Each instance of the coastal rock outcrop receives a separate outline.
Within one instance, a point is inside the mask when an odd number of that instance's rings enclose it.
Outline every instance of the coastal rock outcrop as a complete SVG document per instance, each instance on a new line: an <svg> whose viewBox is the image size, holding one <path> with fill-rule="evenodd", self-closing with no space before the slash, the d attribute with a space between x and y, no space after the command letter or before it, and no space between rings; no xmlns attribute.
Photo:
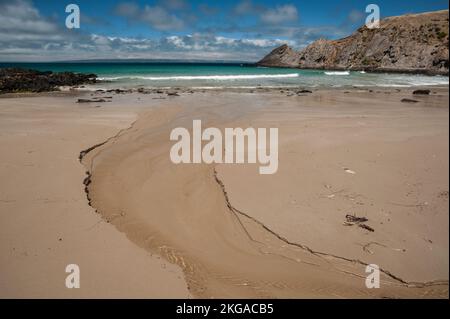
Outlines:
<svg viewBox="0 0 450 319"><path fill-rule="evenodd" d="M274 50L260 61L257 65L272 67L288 67L306 69L355 70L386 72L404 72L449 75L449 37L448 10L437 11L419 14L411 14L387 18L380 21L380 29L370 29L365 26L360 28L350 36L339 40L330 40L320 39L298 52L285 45Z"/></svg>
<svg viewBox="0 0 450 319"><path fill-rule="evenodd" d="M97 75L93 74L85 74L68 72L54 73L50 71L43 72L35 70L16 68L5 68L0 70L0 93L29 92L40 92L55 91L61 86L73 86L96 83L97 79Z"/></svg>
<svg viewBox="0 0 450 319"><path fill-rule="evenodd" d="M285 44L275 49L269 54L262 59L262 60L257 63L262 66L273 67L295 67L299 65L300 59L300 52L295 51L286 44Z"/></svg>

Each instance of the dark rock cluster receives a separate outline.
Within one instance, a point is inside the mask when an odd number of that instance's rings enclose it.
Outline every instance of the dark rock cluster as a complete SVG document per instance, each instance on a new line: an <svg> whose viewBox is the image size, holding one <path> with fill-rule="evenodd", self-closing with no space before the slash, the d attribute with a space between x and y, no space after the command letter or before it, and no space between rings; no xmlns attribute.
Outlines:
<svg viewBox="0 0 450 319"><path fill-rule="evenodd" d="M0 68L0 94L5 93L28 92L45 92L58 90L58 87L63 86L77 86L79 85L96 83L98 77L94 74L85 74L69 72L54 73L50 71L43 72L35 70L16 68Z"/></svg>

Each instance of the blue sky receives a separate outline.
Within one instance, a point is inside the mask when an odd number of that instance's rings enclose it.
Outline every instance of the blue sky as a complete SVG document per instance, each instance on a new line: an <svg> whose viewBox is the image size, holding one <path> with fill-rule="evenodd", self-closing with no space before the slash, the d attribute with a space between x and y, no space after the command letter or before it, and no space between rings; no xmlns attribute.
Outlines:
<svg viewBox="0 0 450 319"><path fill-rule="evenodd" d="M379 5L382 17L412 13L448 9L448 2L439 0L416 0L402 1L383 0L373 1L349 0L336 1L328 0L313 1L309 0L276 1L238 0L221 1L215 0L137 0L133 1L115 0L104 1L84 0L0 0L0 61L47 61L80 59L147 58L256 61L277 46L286 43L298 49L319 38L333 39L347 36L364 23L366 6L371 3ZM65 26L65 6L70 3L79 5L81 12L81 29L69 31Z"/></svg>

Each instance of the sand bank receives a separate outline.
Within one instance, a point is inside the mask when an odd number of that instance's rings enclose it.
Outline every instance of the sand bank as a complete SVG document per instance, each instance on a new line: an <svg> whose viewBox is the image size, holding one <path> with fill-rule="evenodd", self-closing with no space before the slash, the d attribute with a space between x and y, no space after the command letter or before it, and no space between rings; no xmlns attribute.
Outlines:
<svg viewBox="0 0 450 319"><path fill-rule="evenodd" d="M412 97L410 91L387 90L378 92L363 90L319 91L292 97L280 92L250 93L217 92L189 94L173 99L161 100L157 108L142 113L132 127L86 154L82 161L90 173L88 193L91 204L101 215L134 243L149 252L156 253L182 269L190 291L195 297L357 297L448 297L448 90L444 89L430 96L414 97L418 103L402 103L400 99ZM191 128L193 119L200 119L205 125L217 127L278 127L280 139L279 173L272 175L259 175L256 165L174 165L169 158L171 130L176 127ZM382 270L381 289L366 289L365 284L365 266L370 263L378 264ZM346 215L366 216L368 230L346 222Z"/></svg>

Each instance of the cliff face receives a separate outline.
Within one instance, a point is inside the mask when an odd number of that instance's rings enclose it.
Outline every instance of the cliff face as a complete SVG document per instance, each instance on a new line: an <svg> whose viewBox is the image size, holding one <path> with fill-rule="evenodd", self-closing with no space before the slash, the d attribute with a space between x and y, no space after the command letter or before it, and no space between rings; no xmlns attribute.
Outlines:
<svg viewBox="0 0 450 319"><path fill-rule="evenodd" d="M448 10L386 18L380 21L380 29L369 29L364 25L349 37L337 40L327 40L321 39L314 42L298 53L285 45L274 50L260 61L257 65L312 69L359 70L376 71L409 72L436 74L449 74L449 37Z"/></svg>

